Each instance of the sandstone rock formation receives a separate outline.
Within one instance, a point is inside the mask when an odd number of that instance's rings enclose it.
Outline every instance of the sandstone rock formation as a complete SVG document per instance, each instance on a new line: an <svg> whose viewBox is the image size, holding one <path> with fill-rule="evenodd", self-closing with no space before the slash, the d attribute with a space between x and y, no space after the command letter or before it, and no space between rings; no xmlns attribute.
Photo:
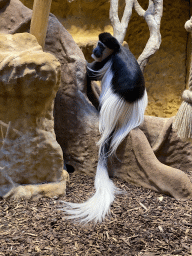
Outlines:
<svg viewBox="0 0 192 256"><path fill-rule="evenodd" d="M96 168L98 157L98 149L95 143L99 140L98 121L99 114L96 107L97 103L97 99L93 97L93 88L87 88L86 83L86 61L81 51L68 33L53 15L50 15L47 35L45 45L45 51L51 52L57 57L61 64L61 85L55 99L54 117L55 123L55 129L57 140L61 146L63 151L63 155L68 168L71 167L77 172L84 172L90 175L94 175ZM170 129L162 129L167 126L167 119L146 116L144 124L139 131L129 136L120 147L117 153L119 159L113 159L112 164L111 173L124 179L160 192L167 193L178 198L187 198L192 196L191 184L188 177L184 172L191 175L191 158L192 148L191 144L181 142L173 132L169 123ZM15 34L13 33L28 31L30 24L31 11L22 5L19 0L6 1L6 8L0 10L0 31ZM146 156L149 154L153 159L148 158L149 164L146 164ZM162 134L167 135L161 143ZM153 153L150 144L154 149L156 156ZM163 165L157 160L162 160ZM164 166L163 164L167 164L171 167ZM159 175L153 175L153 169L155 173ZM175 181L175 174L178 175ZM169 132L164 134L164 130ZM13 25L12 19L15 21ZM160 183L159 178L162 178Z"/></svg>
<svg viewBox="0 0 192 256"><path fill-rule="evenodd" d="M56 141L54 130L53 111L53 101L60 84L60 65L54 56L48 53L44 53L34 37L26 32L21 34L10 35L0 34L0 106L1 134L0 165L0 196L11 196L15 198L26 197L37 197L42 194L47 195L56 195L63 194L66 187L63 170L63 160L62 151L59 145ZM44 182L53 183L48 185L38 185ZM22 186L20 185L35 184L28 186Z"/></svg>

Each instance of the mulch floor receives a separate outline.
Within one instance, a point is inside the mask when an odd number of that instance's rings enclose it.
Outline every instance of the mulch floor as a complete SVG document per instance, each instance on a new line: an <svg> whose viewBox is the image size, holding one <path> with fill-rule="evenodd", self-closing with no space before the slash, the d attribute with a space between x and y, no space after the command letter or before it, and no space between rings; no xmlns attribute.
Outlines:
<svg viewBox="0 0 192 256"><path fill-rule="evenodd" d="M0 199L0 255L67 255L71 256L108 255L120 256L125 255L129 256L180 255L192 255L192 201L183 202L179 202L168 196L159 194L143 188L138 187L118 179L114 179L116 186L126 191L126 194L118 195L111 208L111 215L101 224L81 226L66 219L60 207L62 205L61 200L66 200L72 202L79 202L88 199L94 192L93 186L94 178L74 173L70 175L70 182L67 187L66 197L58 198L42 198L36 201L17 201Z"/></svg>

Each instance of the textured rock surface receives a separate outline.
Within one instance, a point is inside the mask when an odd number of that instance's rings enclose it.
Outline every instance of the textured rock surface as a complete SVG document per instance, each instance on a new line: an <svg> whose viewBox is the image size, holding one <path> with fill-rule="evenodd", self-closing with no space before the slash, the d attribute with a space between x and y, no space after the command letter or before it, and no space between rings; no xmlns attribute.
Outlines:
<svg viewBox="0 0 192 256"><path fill-rule="evenodd" d="M192 159L192 144L188 142L184 142L180 140L175 132L173 131L171 125L167 133L164 138L164 143L157 149L155 153L160 162L173 167L184 171L189 174L192 179L192 169L191 165ZM169 123L170 119L168 118L162 118L149 116L145 116L145 121L141 127L142 130L145 134L149 142L152 147L153 148L156 143L161 135L162 132L168 121Z"/></svg>
<svg viewBox="0 0 192 256"><path fill-rule="evenodd" d="M137 174L141 173L142 177L141 184L145 186L149 184L149 188L153 187L153 189L158 191L172 196L177 199L192 198L192 184L189 179L187 175L182 172L181 170L165 165L158 161L146 138L145 134L141 130L137 128L130 132L131 142L133 150L134 155L137 161L137 164L140 169ZM137 179L138 182L141 179Z"/></svg>
<svg viewBox="0 0 192 256"><path fill-rule="evenodd" d="M76 44L71 36L54 16L52 14L49 18L48 28L44 50L55 55L61 64L61 86L57 94L55 102L55 109L54 113L55 123L55 128L57 139L63 150L64 159L66 159L69 165L73 164L76 169L87 170L88 174L90 169L87 165L88 161L83 160L90 158L96 167L97 157L97 148L95 145L95 140L90 140L90 137L99 136L97 125L95 124L97 121L98 113L86 96L86 62L83 53ZM7 0L5 7L0 10L0 32L9 33L15 33L29 31L32 11L24 6L19 0L11 0L10 2ZM86 120L92 127L86 126ZM91 130L91 135L89 133Z"/></svg>
<svg viewBox="0 0 192 256"><path fill-rule="evenodd" d="M170 117L175 115L181 103L181 94L185 87L186 77L186 65L187 33L184 28L184 24L189 18L189 1L178 0L174 1L170 0L165 0L163 14L161 25L162 43L159 50L150 60L145 70L145 77L149 98L149 105L145 114L162 117ZM61 18L62 23L72 35L74 39L82 49L87 60L91 62L91 52L94 45L98 39L98 34L103 31L113 32L110 25L109 14L109 1L99 0L81 0L71 1L53 0L52 5L52 11L57 17ZM142 52L149 37L149 31L145 21L134 12L129 24L127 35L125 39L128 42L130 49L137 58ZM32 8L32 4L33 0L22 0L28 7ZM139 1L143 8L147 9L148 0ZM120 1L120 6L124 7L124 1ZM123 7L120 11L122 14Z"/></svg>
<svg viewBox="0 0 192 256"><path fill-rule="evenodd" d="M154 157L154 155L150 149L148 143L153 147L157 142L162 131L169 119L147 116L145 116L145 121L141 127L140 127L146 136L146 139L140 131L137 135L136 131L134 136L128 136L117 151L117 157L110 166L113 173L127 181L147 187L157 191L162 191L161 183L164 176L164 184L167 182L166 188L172 190L174 188L175 191L180 188L177 183L180 179L176 183L173 178L177 176L178 170L177 169L184 171L192 182L192 170L191 165L192 157L191 153L192 151L192 147L191 143L182 142L172 130L171 126L164 141L158 149ZM189 191L191 185L188 179L187 180ZM142 159L139 160L139 153Z"/></svg>
<svg viewBox="0 0 192 256"><path fill-rule="evenodd" d="M95 174L98 157L98 149L95 143L99 140L98 121L98 112L87 96L86 79L86 62L82 53L71 37L54 16L50 15L48 30L45 47L45 50L53 53L60 60L61 66L61 85L55 100L55 109L54 113L55 119L55 128L57 139L63 150L64 158L69 168L69 164L74 168L76 172L84 172L91 175ZM167 170L170 174L173 173L172 180L175 181L174 173L179 173L177 181L177 186L184 187L187 183L186 189L180 191L180 196L173 189L172 182L170 188L168 183L159 183L158 179L155 181L153 176L153 184L151 184L151 176L147 177L146 174L151 172L151 170L146 170L141 167L138 161L147 169L146 160L147 151L144 156L144 160L138 160L134 152L140 152L138 139L145 144L146 138L136 134L137 142L137 148L133 145L131 136L126 139L119 149L118 155L122 162L112 162L111 173L114 170L115 175L120 176L124 179L162 192L169 193L178 198L184 198L191 195L191 184L188 178L184 173L172 168L167 167L161 172L162 165L150 151L154 161L148 158L149 164L153 169L157 163L158 170L154 169L159 174L158 178ZM176 167L191 174L191 160L192 145L180 142L171 130L165 141L157 151L158 158L162 158L163 163L169 162L170 166ZM29 30L30 11L26 8L17 0L11 0L5 11L7 12L2 11L0 17L0 28L9 33L15 33L22 30L24 31ZM155 144L167 119L163 118L147 117L142 128L152 146ZM16 23L9 29L14 9L15 21L20 20L23 16L23 23ZM171 162L172 156L175 159ZM177 152L173 150L177 147ZM167 188L162 187L166 184ZM2 23L5 27L1 27ZM150 148L148 143L147 148ZM29 18L25 23L27 17ZM180 180L182 184L179 184Z"/></svg>
<svg viewBox="0 0 192 256"><path fill-rule="evenodd" d="M0 150L0 196L5 195L12 187L16 187L20 184L35 184L45 182L58 182L63 180L63 160L62 151L59 145L56 141L54 130L53 111L53 102L60 83L60 65L54 56L48 53L44 53L34 37L26 32L21 34L10 35L0 34L0 106L1 110L0 114L1 126L1 142L2 146ZM64 193L65 186L61 186L62 193Z"/></svg>

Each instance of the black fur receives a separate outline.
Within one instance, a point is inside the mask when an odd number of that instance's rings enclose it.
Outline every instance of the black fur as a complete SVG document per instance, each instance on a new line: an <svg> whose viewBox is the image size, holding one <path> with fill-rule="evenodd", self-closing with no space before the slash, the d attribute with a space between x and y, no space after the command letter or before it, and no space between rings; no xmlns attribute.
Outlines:
<svg viewBox="0 0 192 256"><path fill-rule="evenodd" d="M134 56L130 51L130 50L120 45L117 40L108 33L103 33L99 35L100 42L101 40L108 48L112 49L113 46L115 50L114 53L107 57L107 58L100 62L95 61L89 64L88 65L87 74L90 80L101 80L102 78L99 72L93 72L98 71L111 59L112 61L112 67L111 67L113 74L112 85L112 89L115 94L119 95L119 97L130 103L134 102L139 99L144 95L145 88L145 84L143 75L138 63ZM92 71L88 68L90 68L94 71Z"/></svg>
<svg viewBox="0 0 192 256"><path fill-rule="evenodd" d="M132 53L126 48L121 46L121 50L116 54L112 56L112 70L113 74L112 85L113 92L117 94L122 98L131 103L141 98L144 94L145 88L145 84L143 75L138 63Z"/></svg>
<svg viewBox="0 0 192 256"><path fill-rule="evenodd" d="M106 46L110 49L112 49L116 52L118 52L120 49L120 45L116 38L113 37L110 33L104 32L105 33L101 33L99 36L99 40Z"/></svg>

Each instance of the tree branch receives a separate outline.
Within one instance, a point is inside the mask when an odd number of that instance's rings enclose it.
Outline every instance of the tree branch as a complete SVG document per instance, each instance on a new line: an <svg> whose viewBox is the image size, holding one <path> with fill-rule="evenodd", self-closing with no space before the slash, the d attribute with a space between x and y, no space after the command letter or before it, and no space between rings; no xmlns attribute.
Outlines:
<svg viewBox="0 0 192 256"><path fill-rule="evenodd" d="M145 12L139 4L137 0L134 0L134 7L137 13L145 19L148 25L150 33L150 37L142 53L138 58L138 62L142 70L143 71L149 59L159 48L161 43L160 24L163 11L163 0L149 0L149 3L148 8Z"/></svg>
<svg viewBox="0 0 192 256"><path fill-rule="evenodd" d="M134 0L125 0L125 7L122 19L120 22L118 15L118 0L111 0L110 3L110 10L109 15L114 32L113 31L113 36L122 44L125 37L125 36L130 18L132 14L132 11Z"/></svg>
<svg viewBox="0 0 192 256"><path fill-rule="evenodd" d="M138 58L138 62L142 70L143 71L150 57L151 56L159 49L161 42L160 25L163 9L163 0L149 0L149 4L148 7L146 11L142 8L138 2L138 0L125 0L126 5L125 6L124 12L121 21L119 20L118 11L118 4L119 0L111 0L110 3L110 10L109 14L112 26L113 26L114 34L113 34L121 44L123 43L126 33L129 21L131 17L132 13L132 8L134 7L139 16L143 17L146 21L148 25L150 33L150 37L142 53Z"/></svg>
<svg viewBox="0 0 192 256"><path fill-rule="evenodd" d="M139 16L144 17L145 11L140 5L137 0L135 0L134 3L134 7Z"/></svg>

